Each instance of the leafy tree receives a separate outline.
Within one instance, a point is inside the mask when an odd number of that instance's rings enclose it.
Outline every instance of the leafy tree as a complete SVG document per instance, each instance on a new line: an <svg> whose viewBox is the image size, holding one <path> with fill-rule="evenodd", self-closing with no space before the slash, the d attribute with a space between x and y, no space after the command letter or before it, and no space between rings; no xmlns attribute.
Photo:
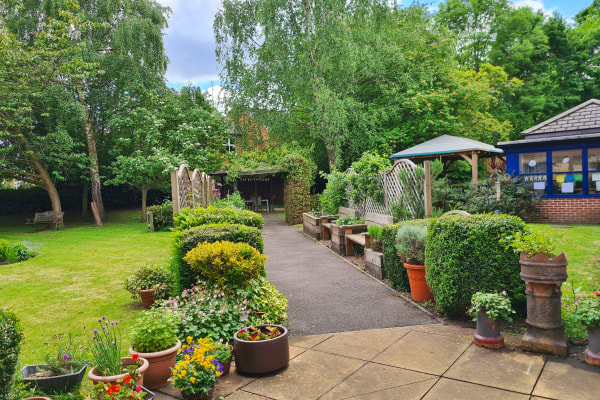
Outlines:
<svg viewBox="0 0 600 400"><path fill-rule="evenodd" d="M53 180L62 178L59 167L49 173L49 168L69 161L70 155L77 145L60 125L56 124L51 131L43 128L53 100L78 115L81 111L73 106L72 102L64 102L60 99L66 94L61 87L62 81L70 79L83 79L95 65L82 59L84 44L74 39L77 31L91 29L93 25L84 23L77 14L77 4L71 1L55 2L61 7L55 19L43 21L31 18L26 22L35 25L35 33L29 36L17 35L19 26L7 23L15 12L19 12L24 2L0 1L0 58L2 62L0 68L0 159L0 176L20 180L43 187L49 194L53 211L58 212L62 210L59 196Z"/></svg>

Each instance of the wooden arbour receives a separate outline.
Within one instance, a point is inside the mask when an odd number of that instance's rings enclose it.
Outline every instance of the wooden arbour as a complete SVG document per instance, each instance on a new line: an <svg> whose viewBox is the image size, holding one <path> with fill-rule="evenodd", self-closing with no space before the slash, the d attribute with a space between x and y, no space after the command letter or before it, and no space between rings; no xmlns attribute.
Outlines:
<svg viewBox="0 0 600 400"><path fill-rule="evenodd" d="M173 206L173 212L176 213L186 207L195 208L199 206L206 207L210 204L216 196L215 191L215 180L209 175L195 168L191 173L186 164L182 164L178 170L171 170L171 182Z"/></svg>

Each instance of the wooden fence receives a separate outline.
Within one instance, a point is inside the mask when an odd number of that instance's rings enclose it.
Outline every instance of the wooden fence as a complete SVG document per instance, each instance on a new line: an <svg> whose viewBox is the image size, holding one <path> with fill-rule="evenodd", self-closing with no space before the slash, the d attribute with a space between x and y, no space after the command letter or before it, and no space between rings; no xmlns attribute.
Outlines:
<svg viewBox="0 0 600 400"><path fill-rule="evenodd" d="M211 203L216 196L214 190L216 190L214 179L204 172L201 172L197 169L193 170L191 175L187 165L183 164L178 170L171 171L171 181L173 205L173 212L176 213L180 210L187 207L194 208L199 206L206 207Z"/></svg>

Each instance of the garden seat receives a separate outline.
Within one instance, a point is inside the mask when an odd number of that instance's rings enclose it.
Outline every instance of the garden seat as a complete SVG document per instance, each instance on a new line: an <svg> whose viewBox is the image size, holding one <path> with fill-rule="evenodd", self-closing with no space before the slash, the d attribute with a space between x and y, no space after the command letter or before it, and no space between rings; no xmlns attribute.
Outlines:
<svg viewBox="0 0 600 400"><path fill-rule="evenodd" d="M40 213L35 213L34 218L26 218L26 225L33 225L35 231L37 225L42 224L54 225L55 230L60 227L64 227L63 220L64 212L59 212L48 211Z"/></svg>
<svg viewBox="0 0 600 400"><path fill-rule="evenodd" d="M370 248L371 243L371 239L367 232L352 233L352 229L348 229L345 236L346 240L346 256L350 256L353 255L353 244L357 244L366 248ZM383 226L390 225L394 223L393 217L389 215L374 213L365 213L365 223L367 228L372 225Z"/></svg>

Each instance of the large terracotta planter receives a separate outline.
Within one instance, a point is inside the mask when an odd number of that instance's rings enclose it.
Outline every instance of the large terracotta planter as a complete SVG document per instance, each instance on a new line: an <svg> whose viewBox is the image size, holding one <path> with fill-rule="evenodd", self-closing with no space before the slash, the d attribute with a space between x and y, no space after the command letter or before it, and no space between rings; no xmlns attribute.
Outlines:
<svg viewBox="0 0 600 400"><path fill-rule="evenodd" d="M178 340L175 346L162 351L149 353L136 352L133 348L129 348L129 355L137 354L148 361L149 366L144 375L144 386L149 389L158 389L168 385L169 384L168 379L172 376L171 369L176 365L176 358L178 350L181 348L181 342Z"/></svg>
<svg viewBox="0 0 600 400"><path fill-rule="evenodd" d="M115 384L119 381L121 381L128 375L127 373L119 374L120 375L105 376L99 375L96 366L88 372L88 378L95 384L100 383L104 383ZM140 375L137 381L138 386L144 386L144 375L149 366L148 361L142 357L137 358L143 363L138 369ZM128 366L134 364L134 363L131 357L121 357L121 364L124 366Z"/></svg>
<svg viewBox="0 0 600 400"><path fill-rule="evenodd" d="M280 370L288 366L289 362L289 345L288 340L289 332L285 327L277 325L258 325L256 328L271 326L277 327L283 333L279 336L272 339L256 341L248 341L239 339L237 332L234 336L234 347L236 371L248 374L266 374Z"/></svg>
<svg viewBox="0 0 600 400"><path fill-rule="evenodd" d="M155 301L156 296L156 292L155 289L148 289L146 290L139 290L139 295L144 306L144 307L148 309L151 308Z"/></svg>
<svg viewBox="0 0 600 400"><path fill-rule="evenodd" d="M432 294L426 281L425 274L425 265L415 265L403 263L407 271L411 291L411 295L414 301L421 302L430 301L434 299Z"/></svg>
<svg viewBox="0 0 600 400"><path fill-rule="evenodd" d="M24 383L34 385L39 388L42 388L56 390L61 390L68 392L72 389L80 385L87 369L87 365L83 365L79 370L71 374L61 375L57 376L37 377L27 378L31 375L41 371L48 370L48 365L29 365L21 368L21 373Z"/></svg>
<svg viewBox="0 0 600 400"><path fill-rule="evenodd" d="M504 339L500 332L498 321L490 318L487 314L485 309L480 309L477 313L477 331L474 337L474 343L479 346L489 348L499 348L504 347Z"/></svg>
<svg viewBox="0 0 600 400"><path fill-rule="evenodd" d="M588 328L588 346L585 351L585 361L589 364L593 365L600 366L600 327L595 327L593 328Z"/></svg>

